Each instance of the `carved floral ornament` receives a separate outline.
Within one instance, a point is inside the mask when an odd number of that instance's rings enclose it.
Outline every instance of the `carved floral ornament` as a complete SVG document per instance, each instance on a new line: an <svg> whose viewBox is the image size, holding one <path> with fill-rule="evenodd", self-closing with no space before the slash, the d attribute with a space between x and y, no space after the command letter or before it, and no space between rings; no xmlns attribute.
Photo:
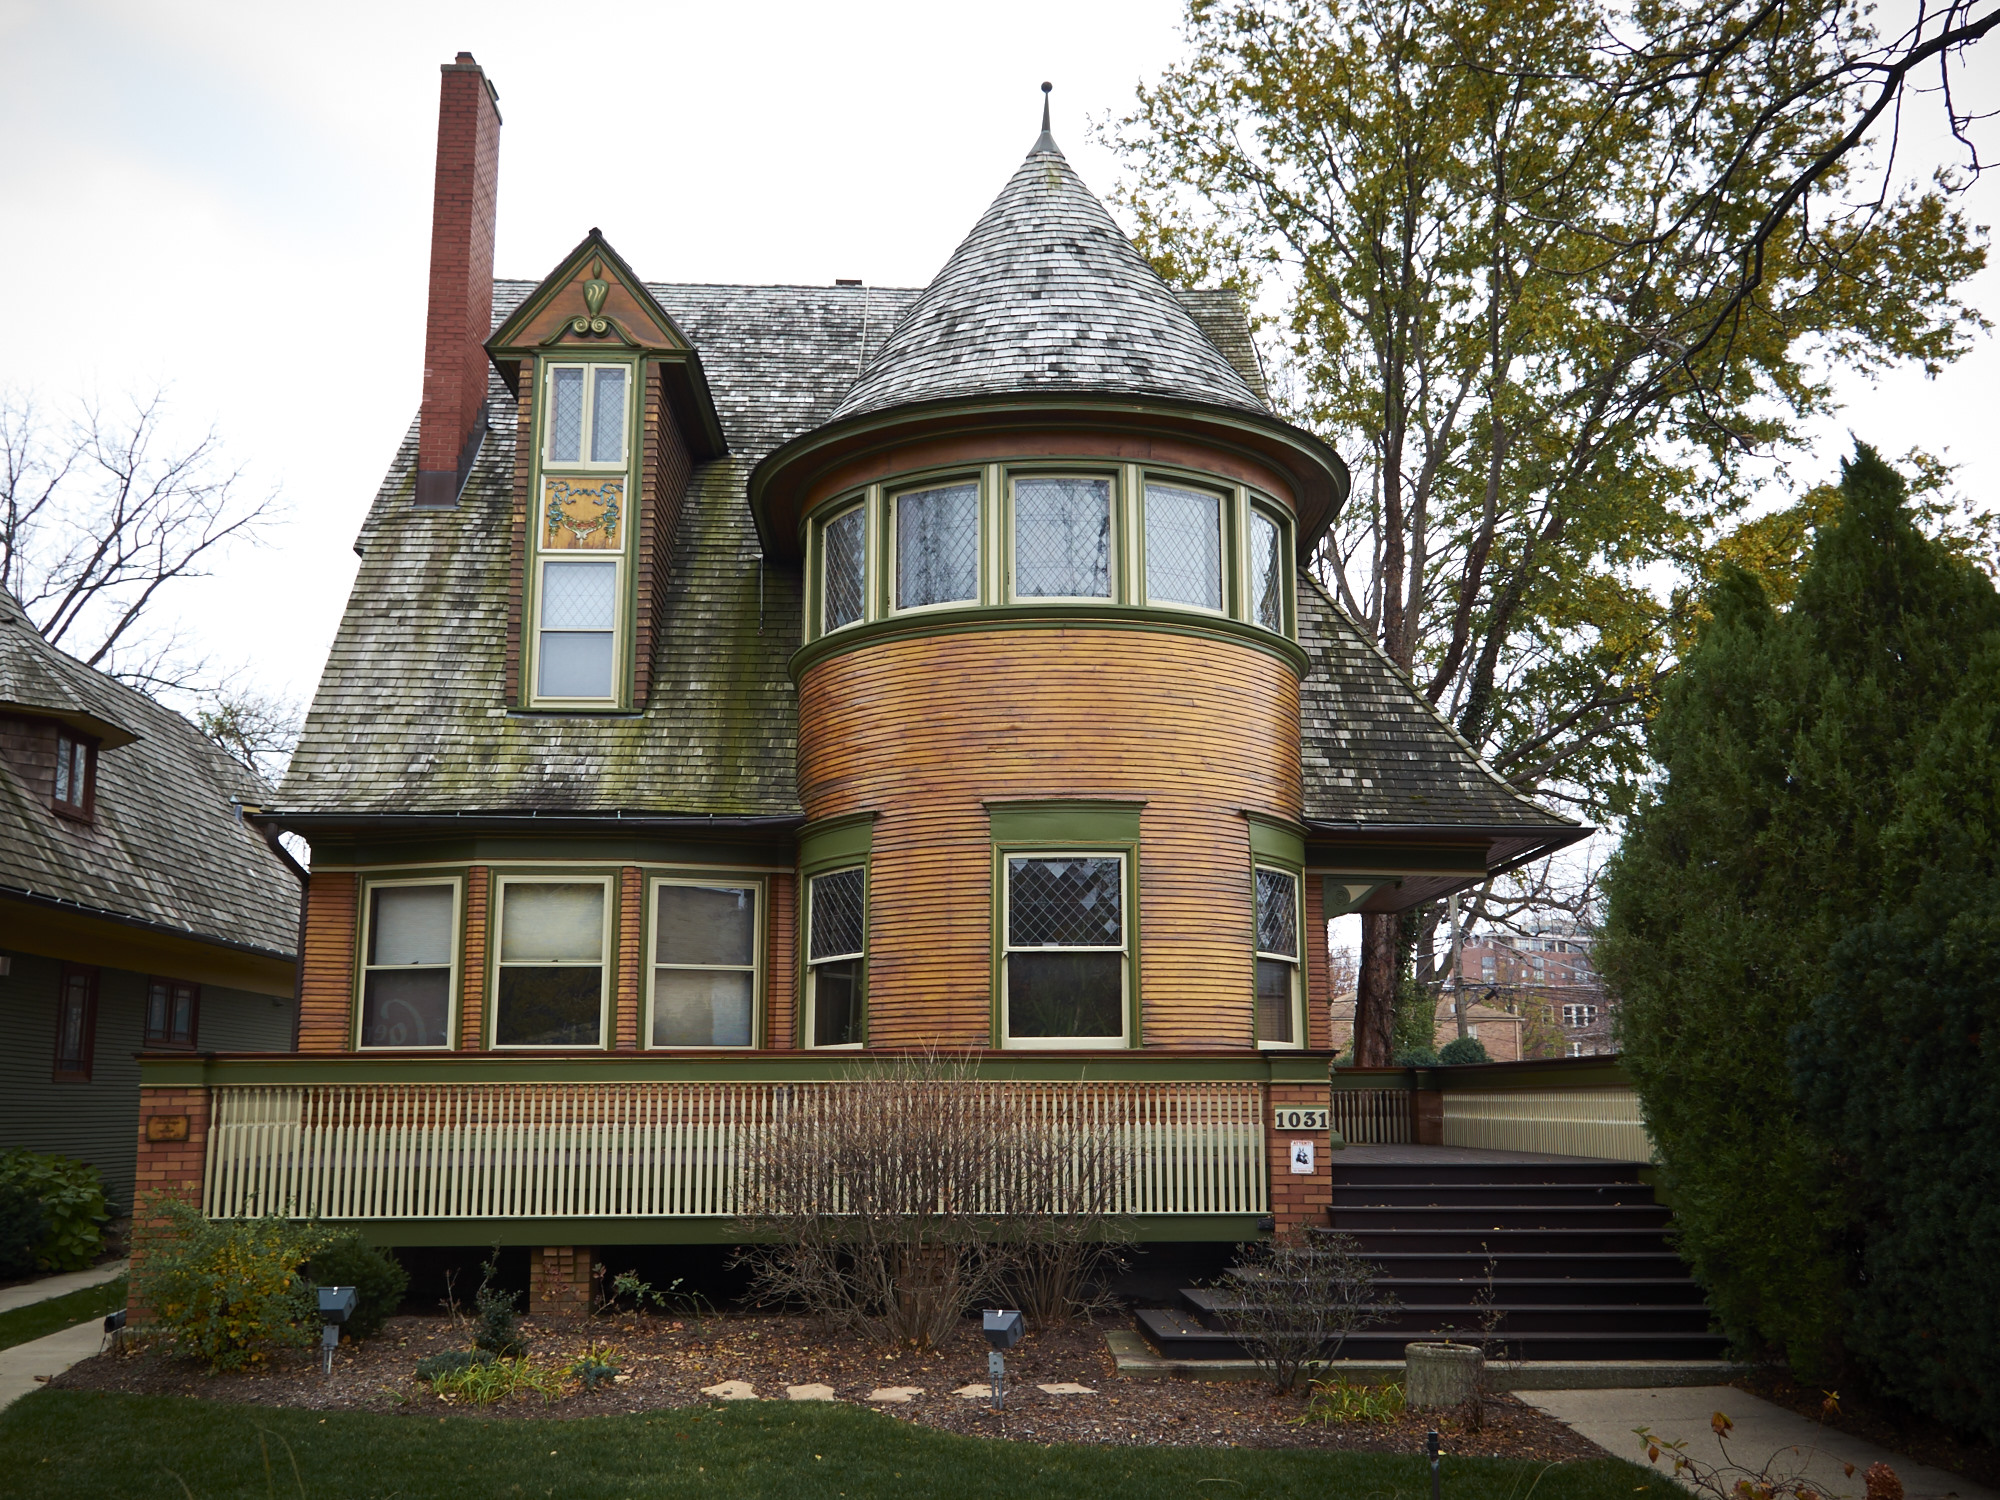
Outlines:
<svg viewBox="0 0 2000 1500"><path fill-rule="evenodd" d="M609 283L602 277L602 262L594 260L591 269L591 278L583 283L582 291L587 311L586 315L571 319L571 330L578 334L602 335L611 330L612 322L601 314L609 289Z"/></svg>
<svg viewBox="0 0 2000 1500"><path fill-rule="evenodd" d="M620 546L619 532L626 481L623 477L598 479L546 478L544 482L544 550L615 550Z"/></svg>

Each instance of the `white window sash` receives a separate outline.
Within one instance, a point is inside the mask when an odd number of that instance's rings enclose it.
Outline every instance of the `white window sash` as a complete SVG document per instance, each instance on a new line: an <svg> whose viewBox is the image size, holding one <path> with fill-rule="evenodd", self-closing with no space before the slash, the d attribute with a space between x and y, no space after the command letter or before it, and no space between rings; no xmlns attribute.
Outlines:
<svg viewBox="0 0 2000 1500"><path fill-rule="evenodd" d="M368 974L380 972L431 972L441 967L447 969L447 999L445 1041L421 1048L391 1049L449 1051L457 1044L458 1034L463 907L463 881L457 878L412 877L365 880L361 894L362 929L359 936L352 1024L355 1050L383 1050L361 1042ZM375 907L374 892L385 889L448 886L453 894L446 965L389 965L368 962L374 935Z"/></svg>
<svg viewBox="0 0 2000 1500"><path fill-rule="evenodd" d="M657 981L661 971L712 973L746 973L751 975L750 1041L740 1045L706 1044L701 1050L738 1052L757 1049L763 1022L765 993L763 961L766 943L765 883L760 880L747 880L720 874L713 878L690 876L656 877L648 882L646 890L647 933L646 998L641 1050L656 1049L653 1042ZM752 961L747 965L711 963L689 964L658 961L658 890L670 886L747 890L753 894ZM676 1047L663 1050L696 1050L692 1047Z"/></svg>
<svg viewBox="0 0 2000 1500"><path fill-rule="evenodd" d="M615 472L629 467L633 448L634 393L639 383L636 367L619 361L583 362L565 361L548 364L545 377L542 460L544 467L568 472L575 471ZM625 389L623 405L623 442L617 459L595 460L592 456L598 375L609 368L623 372ZM578 370L583 371L581 415L577 458L557 458L554 453L557 371Z"/></svg>
<svg viewBox="0 0 2000 1500"><path fill-rule="evenodd" d="M622 700L621 685L626 679L624 658L626 611L625 569L623 552L579 551L538 552L535 582L533 648L529 664L529 701L536 706L559 705L615 706ZM610 568L613 572L612 595L610 692L604 697L569 697L539 693L544 639L548 634L604 634L600 631L551 630L542 624L546 596L545 575L549 563L589 563Z"/></svg>
<svg viewBox="0 0 2000 1500"><path fill-rule="evenodd" d="M494 1050L540 1049L576 1051L608 1050L613 1040L610 1035L611 949L617 906L616 880L612 877L589 874L548 873L531 876L498 876L488 946L493 957L486 1026L489 1046ZM503 971L514 968L535 970L596 967L600 972L598 1038L595 1043L502 1043L497 1040L499 1028L500 982ZM504 961L499 957L504 940L505 907L509 890L516 886L551 884L598 884L605 889L598 958L594 961L575 959L524 961Z"/></svg>

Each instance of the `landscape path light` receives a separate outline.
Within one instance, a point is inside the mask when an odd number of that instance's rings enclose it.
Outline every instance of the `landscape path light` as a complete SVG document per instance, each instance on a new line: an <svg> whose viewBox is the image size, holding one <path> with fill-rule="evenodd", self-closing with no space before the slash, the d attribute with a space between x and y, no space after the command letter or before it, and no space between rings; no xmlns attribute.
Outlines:
<svg viewBox="0 0 2000 1500"><path fill-rule="evenodd" d="M994 1405L997 1410L1003 1406L1004 1366L1004 1351L1018 1343L1024 1332L1023 1316L1018 1310L986 1310L983 1314L983 1332L991 1347L989 1354L989 1373L992 1384Z"/></svg>
<svg viewBox="0 0 2000 1500"><path fill-rule="evenodd" d="M339 1342L341 1326L348 1321L357 1304L357 1292L354 1287L324 1286L317 1289L318 1306L323 1325L323 1374L330 1375L335 1350Z"/></svg>

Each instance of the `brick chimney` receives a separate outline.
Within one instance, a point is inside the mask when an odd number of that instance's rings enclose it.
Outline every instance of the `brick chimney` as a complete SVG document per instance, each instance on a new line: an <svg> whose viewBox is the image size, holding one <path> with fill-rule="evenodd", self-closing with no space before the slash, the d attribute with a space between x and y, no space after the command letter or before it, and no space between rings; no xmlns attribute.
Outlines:
<svg viewBox="0 0 2000 1500"><path fill-rule="evenodd" d="M491 330L498 149L501 122L496 91L468 51L442 67L424 377L420 423L416 505L454 506L485 432L488 359L483 346Z"/></svg>

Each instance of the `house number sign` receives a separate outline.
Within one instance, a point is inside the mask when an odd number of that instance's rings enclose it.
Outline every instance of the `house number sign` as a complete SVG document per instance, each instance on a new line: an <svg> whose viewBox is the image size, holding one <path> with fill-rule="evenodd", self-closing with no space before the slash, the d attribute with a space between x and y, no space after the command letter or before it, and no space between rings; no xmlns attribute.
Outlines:
<svg viewBox="0 0 2000 1500"><path fill-rule="evenodd" d="M1326 1130L1329 1126L1329 1111L1327 1107L1276 1107L1273 1116L1273 1129L1281 1132L1311 1130Z"/></svg>

